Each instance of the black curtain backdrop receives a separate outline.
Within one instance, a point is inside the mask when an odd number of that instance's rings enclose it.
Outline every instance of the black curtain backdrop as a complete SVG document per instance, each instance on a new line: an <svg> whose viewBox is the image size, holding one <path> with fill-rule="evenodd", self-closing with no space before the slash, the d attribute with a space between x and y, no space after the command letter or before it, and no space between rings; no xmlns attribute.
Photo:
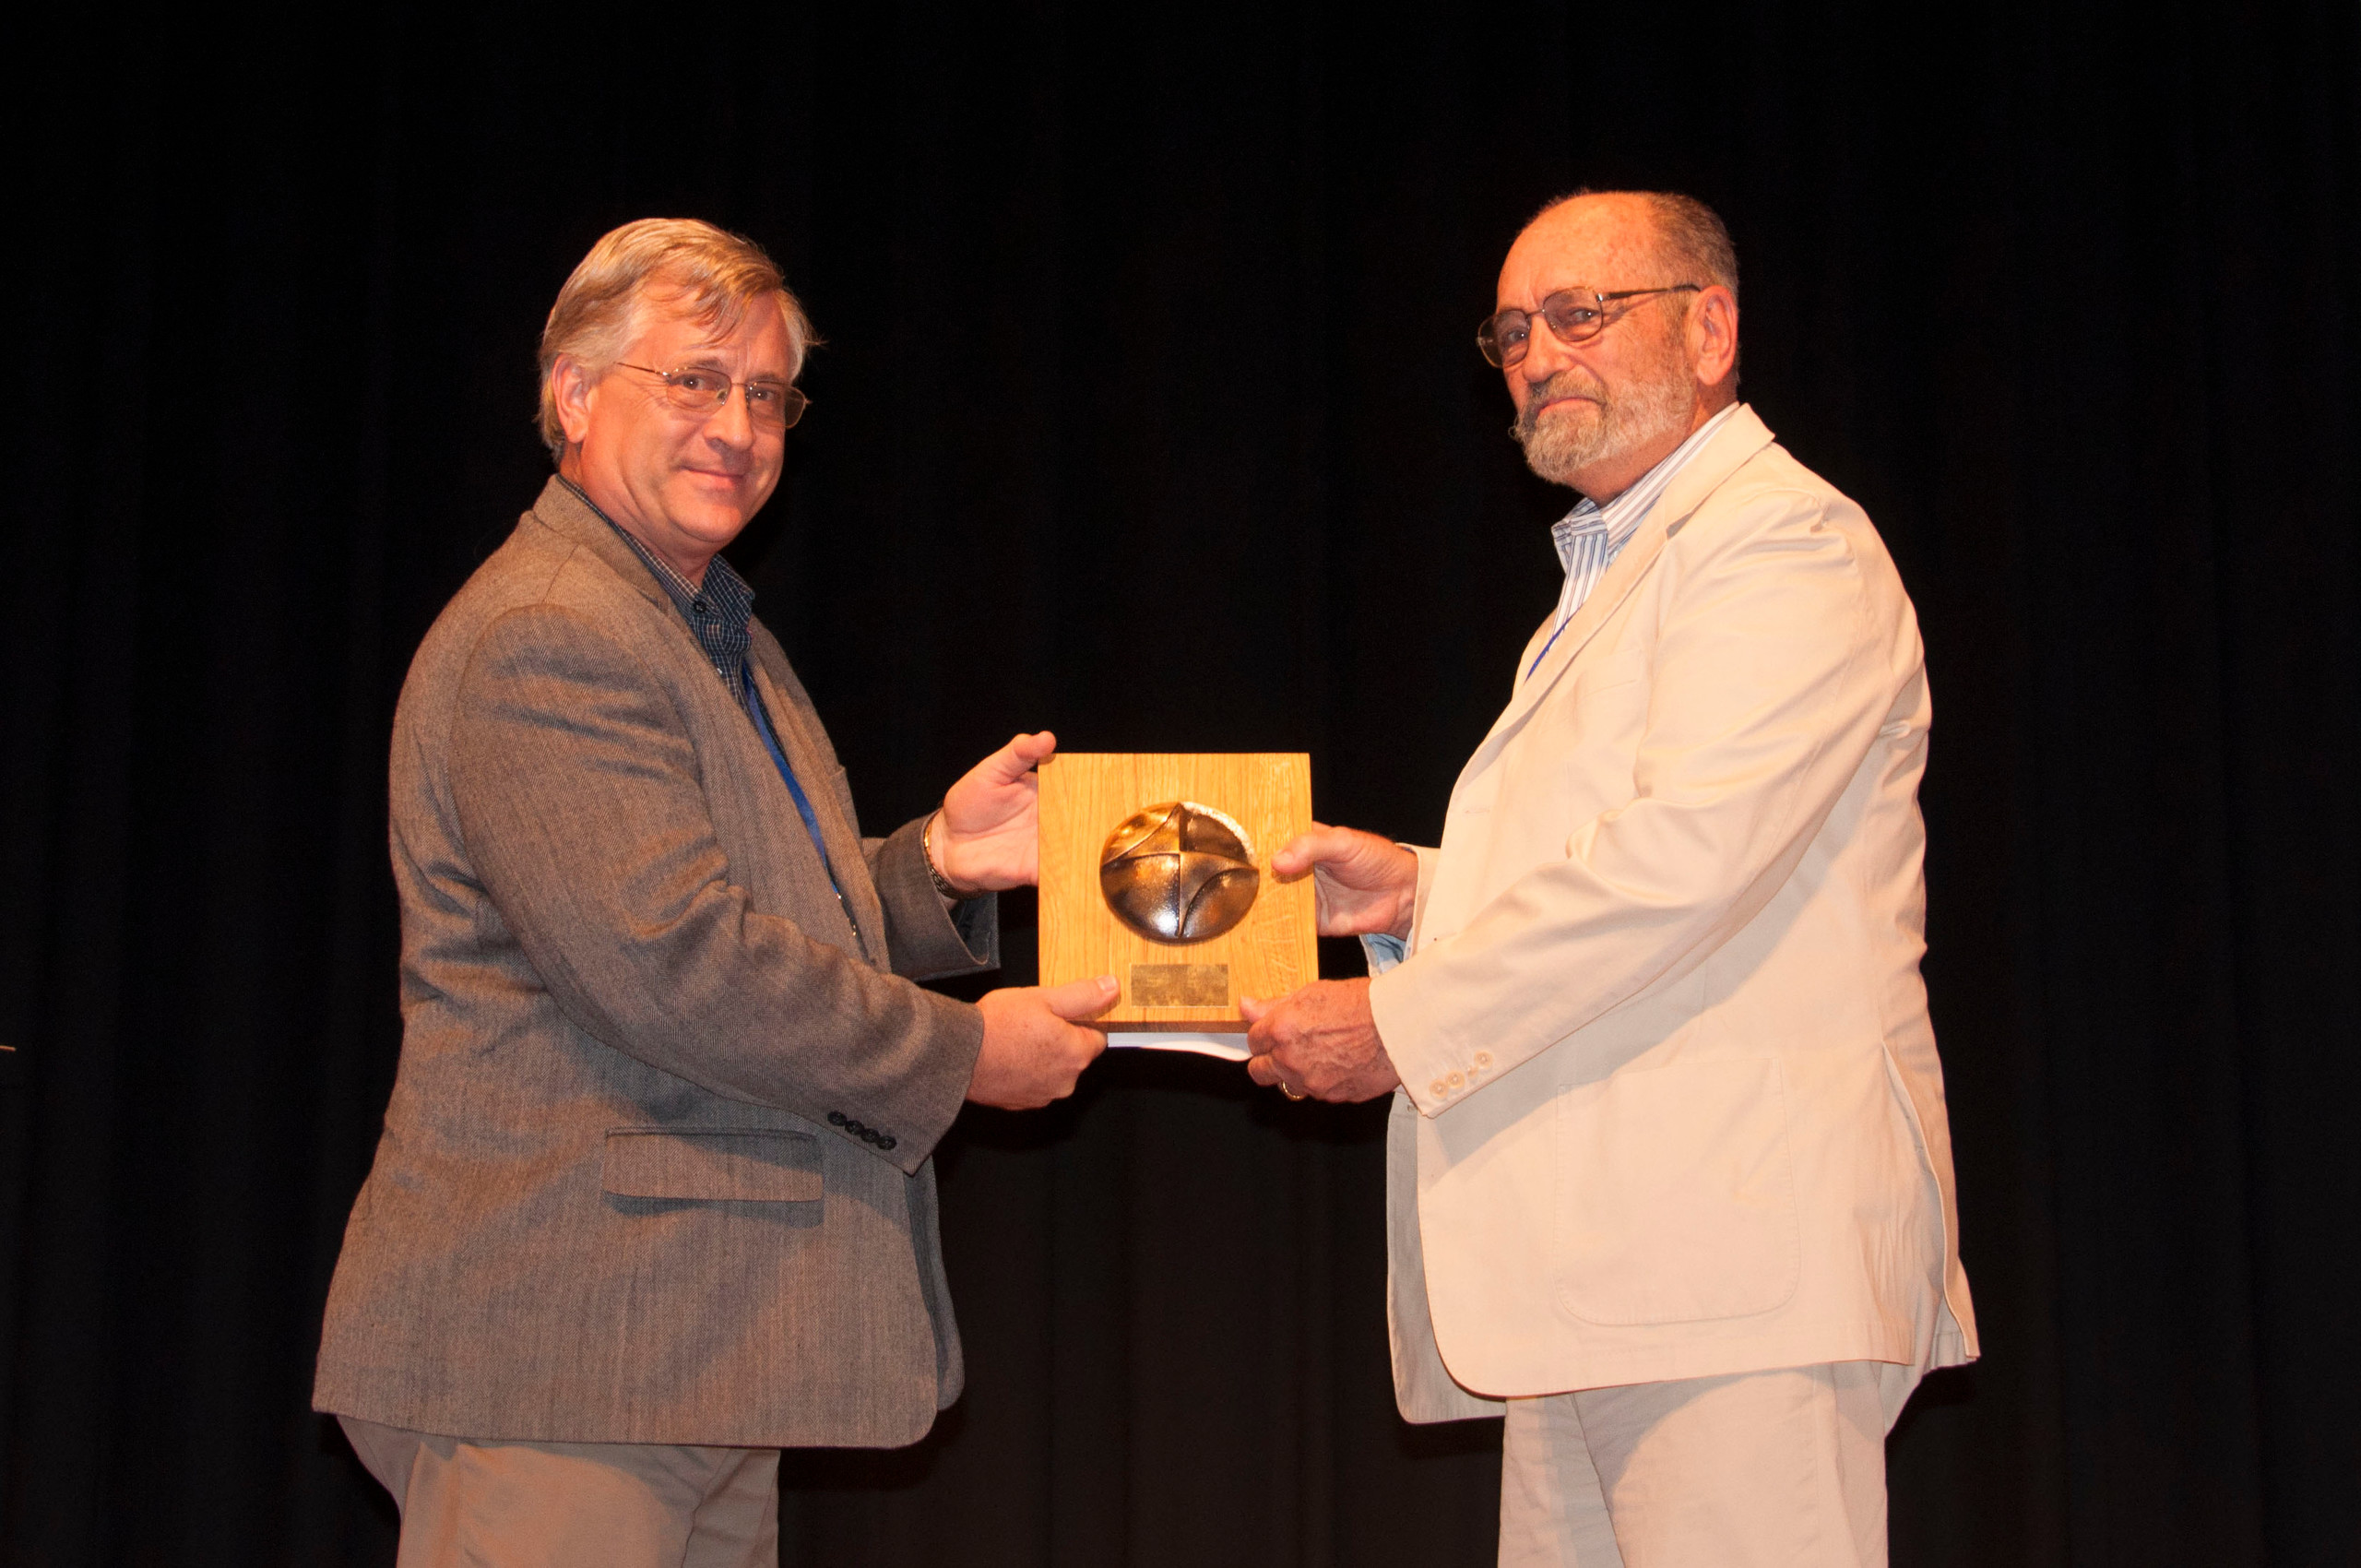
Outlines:
<svg viewBox="0 0 2361 1568"><path fill-rule="evenodd" d="M1503 393L1471 345L1506 244L1537 202L1579 183L1686 188L1726 213L1742 251L1745 393L1797 455L1863 502L1890 541L1924 622L1939 716L1928 780L1931 983L1986 1360L1928 1383L1890 1444L1898 1564L2349 1564L2361 1546L2361 1448L2345 1273L2356 1228L2356 510L2361 34L2354 5L2009 4L1919 16L1840 0L1620 13L1585 6L1373 9L1288 0L1235 8L908 3L572 13L50 13L12 27L0 625L0 1559L13 1564L389 1564L393 1511L306 1399L321 1298L388 1092L398 1037L382 778L393 697L428 622L537 491L532 348L553 291L600 232L645 214L705 215L770 246L825 333L782 492L733 552L821 704L872 825L902 821L1014 730L1051 725L1071 749L1307 749L1323 817L1431 841L1452 778L1503 699L1514 652L1558 588L1545 527L1569 501L1521 469ZM1408 1429L1392 1412L1382 1299L1380 1108L1290 1107L1210 1060L1109 1060L1051 1113L968 1116L942 1151L948 1257L972 1369L967 1396L915 1450L789 1455L781 1562L1154 1568L1489 1563L1498 1423ZM1009 978L1030 978L1030 905L1009 901Z"/></svg>

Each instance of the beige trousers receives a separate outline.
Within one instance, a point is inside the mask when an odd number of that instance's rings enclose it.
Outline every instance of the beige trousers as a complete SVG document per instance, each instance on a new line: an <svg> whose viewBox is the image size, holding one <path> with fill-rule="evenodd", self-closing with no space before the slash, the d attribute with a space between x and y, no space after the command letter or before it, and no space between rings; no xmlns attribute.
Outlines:
<svg viewBox="0 0 2361 1568"><path fill-rule="evenodd" d="M479 1443L338 1417L359 1457L393 1495L403 1518L397 1568L776 1568L777 1450L611 1443Z"/></svg>
<svg viewBox="0 0 2361 1568"><path fill-rule="evenodd" d="M1845 1362L1709 1378L1645 1384L1510 1400L1504 1433L1500 1556L1501 1568L1883 1568L1887 1562L1883 1438L1916 1380L1909 1368L1871 1362Z"/></svg>

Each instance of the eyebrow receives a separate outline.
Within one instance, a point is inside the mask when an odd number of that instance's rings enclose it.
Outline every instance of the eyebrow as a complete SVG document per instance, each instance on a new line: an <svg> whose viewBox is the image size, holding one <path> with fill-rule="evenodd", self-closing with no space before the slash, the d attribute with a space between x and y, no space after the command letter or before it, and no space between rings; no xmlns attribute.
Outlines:
<svg viewBox="0 0 2361 1568"><path fill-rule="evenodd" d="M710 346L705 346L694 356L681 359L668 368L676 372L685 370L708 370L728 375L728 368ZM794 378L791 374L781 372L769 372L758 368L751 376L731 378L742 383L750 381L790 386Z"/></svg>

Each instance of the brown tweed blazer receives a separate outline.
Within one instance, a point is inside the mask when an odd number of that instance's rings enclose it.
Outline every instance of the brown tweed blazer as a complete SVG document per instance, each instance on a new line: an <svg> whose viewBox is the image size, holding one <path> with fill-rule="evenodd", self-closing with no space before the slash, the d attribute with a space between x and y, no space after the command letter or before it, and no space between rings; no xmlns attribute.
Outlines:
<svg viewBox="0 0 2361 1568"><path fill-rule="evenodd" d="M402 911L403 1051L374 1165L355 1204L329 1295L314 1392L316 1408L410 1429L481 1439L767 1445L896 1445L915 1441L960 1390L962 1363L941 1263L931 1151L959 1109L983 1033L979 1014L911 980L992 967L996 934L989 898L946 913L925 872L916 821L886 839L861 838L843 769L776 639L754 624L756 679L837 870L841 904L768 753L661 588L597 515L555 481L436 621L413 661L397 712L391 764L391 846Z"/></svg>

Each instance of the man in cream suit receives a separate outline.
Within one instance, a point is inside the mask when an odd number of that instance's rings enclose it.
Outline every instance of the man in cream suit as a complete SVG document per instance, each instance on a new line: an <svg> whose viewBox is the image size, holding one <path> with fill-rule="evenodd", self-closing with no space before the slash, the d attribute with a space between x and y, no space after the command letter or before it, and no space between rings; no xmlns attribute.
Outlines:
<svg viewBox="0 0 2361 1568"><path fill-rule="evenodd" d="M350 1218L328 1301L314 1393L402 1510L402 1568L746 1568L775 1563L778 1448L910 1443L959 1393L962 1367L937 1235L931 1149L966 1100L1028 1108L1067 1093L1105 1037L1075 1023L1112 1000L1112 980L991 992L976 1006L921 990L913 980L994 966L994 890L1036 879L1035 779L1052 737L1021 735L952 787L941 808L882 838L862 837L844 774L803 689L720 552L768 498L779 476L809 327L769 259L748 242L696 221L644 220L603 237L562 289L543 337L541 423L559 472L428 632L397 711L391 766L391 846L402 911L402 1055L375 1161Z"/></svg>
<svg viewBox="0 0 2361 1568"><path fill-rule="evenodd" d="M1956 1229L1943 1088L1921 980L1923 832L1916 795L1928 748L1929 702L1913 609L1863 511L1787 454L1737 394L1738 268L1725 229L1702 203L1659 193L1585 193L1545 208L1512 247L1478 343L1503 374L1530 466L1587 498L1555 530L1566 587L1519 659L1507 707L1458 778L1439 849L1406 849L1351 829L1317 827L1273 858L1279 874L1316 873L1323 932L1363 935L1374 978L1318 983L1250 1011L1258 1081L1336 1101L1394 1093L1389 1137L1390 1318L1399 1406L1414 1422L1505 1413L1501 1562L1696 1568L1884 1562L1883 1437L1922 1373L1977 1353Z"/></svg>

